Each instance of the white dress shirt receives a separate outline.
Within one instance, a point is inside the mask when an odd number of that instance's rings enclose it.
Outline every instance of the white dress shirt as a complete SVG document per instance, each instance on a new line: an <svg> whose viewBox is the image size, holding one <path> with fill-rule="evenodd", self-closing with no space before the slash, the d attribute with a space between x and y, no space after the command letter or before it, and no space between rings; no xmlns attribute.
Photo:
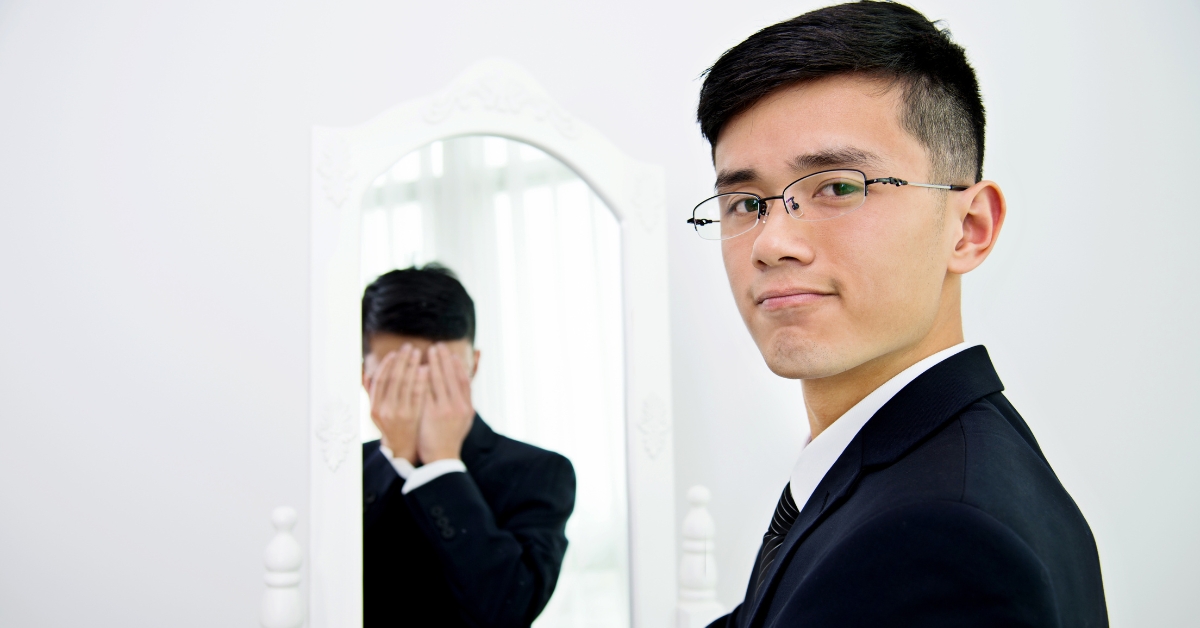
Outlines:
<svg viewBox="0 0 1200 628"><path fill-rule="evenodd" d="M381 444L380 450L388 459L400 477L405 480L402 490L402 494L407 494L439 477L448 473L459 472L466 472L465 464L459 459L442 459L417 467L404 458L397 458L391 449Z"/></svg>
<svg viewBox="0 0 1200 628"><path fill-rule="evenodd" d="M811 438L802 447L799 458L791 474L790 485L792 496L799 509L803 510L804 506L824 476L865 424L896 394L912 381L933 366L971 346L963 342L927 357L904 370L874 390L830 425L815 438Z"/></svg>

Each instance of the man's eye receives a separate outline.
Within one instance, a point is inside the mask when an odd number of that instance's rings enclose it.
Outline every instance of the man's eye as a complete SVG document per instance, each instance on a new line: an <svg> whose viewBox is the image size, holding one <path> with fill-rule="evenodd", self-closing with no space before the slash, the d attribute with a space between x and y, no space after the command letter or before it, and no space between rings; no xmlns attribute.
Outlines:
<svg viewBox="0 0 1200 628"><path fill-rule="evenodd" d="M841 197L861 194L862 190L862 186L854 182L846 181L831 181L822 186L817 193L818 196L826 196Z"/></svg>
<svg viewBox="0 0 1200 628"><path fill-rule="evenodd" d="M755 198L739 199L734 205L732 209L735 213L756 214L760 211L760 201Z"/></svg>

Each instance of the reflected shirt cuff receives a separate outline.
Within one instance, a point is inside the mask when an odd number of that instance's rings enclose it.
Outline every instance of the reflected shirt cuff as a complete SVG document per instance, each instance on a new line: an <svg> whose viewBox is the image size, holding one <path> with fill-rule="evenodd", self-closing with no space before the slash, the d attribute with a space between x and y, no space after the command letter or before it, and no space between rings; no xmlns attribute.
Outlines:
<svg viewBox="0 0 1200 628"><path fill-rule="evenodd" d="M394 452L386 446L381 444L379 449L390 462L397 473L401 478L407 480L416 468L407 459L395 457Z"/></svg>
<svg viewBox="0 0 1200 628"><path fill-rule="evenodd" d="M401 493L406 495L418 488L448 473L466 472L465 464L460 459L442 459L424 465L418 468L414 468L405 479L405 483Z"/></svg>
<svg viewBox="0 0 1200 628"><path fill-rule="evenodd" d="M448 473L459 472L466 472L465 464L460 459L443 459L416 468L407 459L395 457L394 452L387 447L381 444L380 451L386 456L399 476L405 480L402 490L402 494L406 494Z"/></svg>

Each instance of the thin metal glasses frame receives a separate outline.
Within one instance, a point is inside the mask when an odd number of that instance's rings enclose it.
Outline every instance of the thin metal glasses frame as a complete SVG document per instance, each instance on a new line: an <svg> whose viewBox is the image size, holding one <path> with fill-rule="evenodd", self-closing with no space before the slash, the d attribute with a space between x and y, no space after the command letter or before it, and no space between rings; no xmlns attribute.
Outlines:
<svg viewBox="0 0 1200 628"><path fill-rule="evenodd" d="M819 171L804 176L794 181L783 188L784 192L801 181L817 175L833 172L854 172L860 174L864 181L864 187L863 191L864 203L869 189L869 185L877 183L886 185L918 187L951 191L966 191L970 186L959 185L910 182L896 177L884 177L868 179L862 170L838 168ZM743 232L723 239L730 239L753 230L762 219L769 212L767 201L784 200L784 195L762 197L755 194L744 192L727 192L707 198L696 205L693 209L693 216L685 221L699 233L699 227L720 221L696 217L696 211L706 203L718 198L733 195L753 197L759 201L760 208L754 225ZM816 220L829 220L843 216L858 210L856 208L836 216ZM785 211L791 217L798 220L806 220L791 214L793 213L784 203Z"/></svg>

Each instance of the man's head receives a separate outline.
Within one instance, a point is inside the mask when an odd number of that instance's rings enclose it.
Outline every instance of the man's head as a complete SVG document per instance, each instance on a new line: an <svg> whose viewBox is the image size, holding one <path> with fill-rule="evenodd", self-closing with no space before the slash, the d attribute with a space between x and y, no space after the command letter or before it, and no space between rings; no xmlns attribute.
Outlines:
<svg viewBox="0 0 1200 628"><path fill-rule="evenodd" d="M698 115L702 133L715 149L725 124L769 95L787 87L831 77L858 76L877 80L881 89L897 89L901 100L898 116L901 126L924 146L932 164L934 177L950 180L977 182L981 180L984 148L985 114L976 77L961 47L918 12L902 4L866 1L826 7L763 29L727 52L709 69L701 91Z"/></svg>
<svg viewBox="0 0 1200 628"><path fill-rule="evenodd" d="M809 221L792 218L776 200L754 230L721 242L725 265L740 312L772 371L785 377L815 379L837 375L886 356L935 351L962 339L959 312L960 275L976 267L989 253L1003 221L1005 203L996 185L981 181L984 115L975 76L961 49L920 14L898 3L860 2L821 9L764 29L724 54L707 73L697 112L702 131L712 144L719 192L745 192L764 197L776 196L794 180L825 169L844 168L863 171L868 178L896 177L905 181L970 186L965 192L871 184L858 210L829 220Z"/></svg>
<svg viewBox="0 0 1200 628"><path fill-rule="evenodd" d="M409 344L423 353L422 362L427 362L426 349L437 341L443 343L461 358L469 376L473 376L478 366L479 351L474 349L475 323L474 303L465 289L450 270L437 264L430 264L423 267L389 271L378 278L364 290L362 305L362 329L364 364L363 374L365 386L380 361L389 353Z"/></svg>

